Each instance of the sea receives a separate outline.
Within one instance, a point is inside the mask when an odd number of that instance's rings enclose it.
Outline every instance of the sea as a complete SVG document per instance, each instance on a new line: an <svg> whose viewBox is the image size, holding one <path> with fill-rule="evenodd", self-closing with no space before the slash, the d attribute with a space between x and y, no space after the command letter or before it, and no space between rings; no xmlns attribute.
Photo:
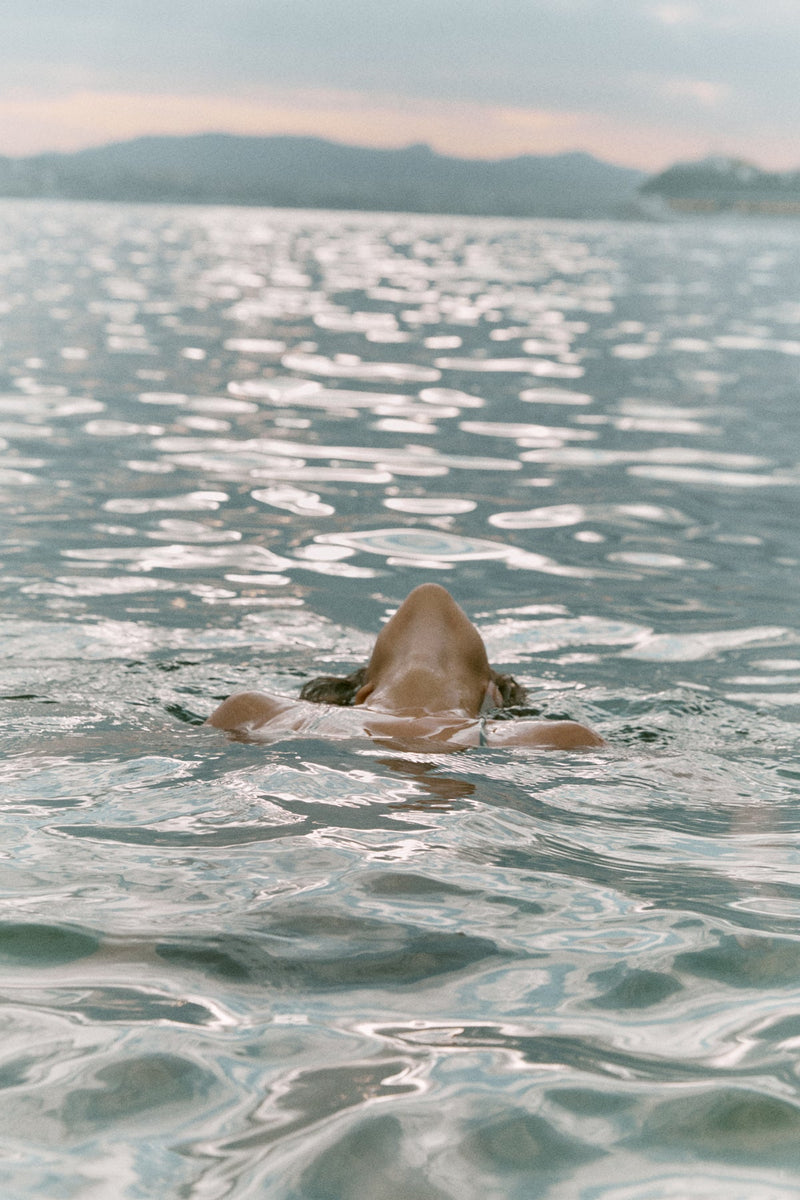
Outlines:
<svg viewBox="0 0 800 1200"><path fill-rule="evenodd" d="M800 1191L800 225L751 219L589 223L343 212L0 201L0 483L3 517L0 628L0 1195L15 1200L787 1200ZM296 695L306 678L362 666L379 627L416 584L443 583L482 631L492 663L528 686L525 714L586 721L607 739L605 748L580 753L492 747L437 754L304 733L269 742L232 741L202 722L225 695L247 688Z"/></svg>

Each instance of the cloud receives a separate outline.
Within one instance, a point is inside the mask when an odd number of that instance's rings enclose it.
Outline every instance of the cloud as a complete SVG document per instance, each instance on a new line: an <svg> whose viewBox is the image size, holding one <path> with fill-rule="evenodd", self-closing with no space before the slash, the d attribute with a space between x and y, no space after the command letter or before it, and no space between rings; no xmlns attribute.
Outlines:
<svg viewBox="0 0 800 1200"><path fill-rule="evenodd" d="M717 108L727 100L731 93L730 87L725 84L710 81L684 78L666 80L661 86L661 91L666 97L683 100L687 99L705 108Z"/></svg>
<svg viewBox="0 0 800 1200"><path fill-rule="evenodd" d="M683 26L692 24L698 20L700 15L696 6L688 3L669 3L657 5L652 11L653 15L657 21L666 26Z"/></svg>
<svg viewBox="0 0 800 1200"><path fill-rule="evenodd" d="M569 114L540 110L422 99L344 89L256 89L243 96L189 94L77 91L46 99L26 92L0 98L0 139L7 153L19 155L57 150L67 151L148 134L189 134L212 130L251 135L291 134L319 136L366 145L399 146L424 140L443 153L480 157L500 157L532 151L557 152L576 120Z"/></svg>
<svg viewBox="0 0 800 1200"><path fill-rule="evenodd" d="M245 96L191 94L76 91L45 100L33 94L20 93L0 99L0 140L8 153L20 155L55 150L67 151L149 134L187 134L218 131L247 135L312 135L355 144L374 146L399 146L425 141L441 153L474 158L499 158L529 153L554 154L569 150L587 150L609 161L658 171L675 158L701 157L711 152L748 154L758 160L755 150L715 140L696 124L677 124L656 110L647 114L643 106L634 106L623 116L583 109L568 110L419 99L341 89L273 89L253 90ZM688 103L698 103L690 82Z"/></svg>
<svg viewBox="0 0 800 1200"><path fill-rule="evenodd" d="M770 29L779 32L797 17L796 0L762 0L757 6L750 0L666 0L649 7L649 15L662 25L679 30L689 30L693 27L703 27L708 30L718 32L748 31L752 33L763 32Z"/></svg>

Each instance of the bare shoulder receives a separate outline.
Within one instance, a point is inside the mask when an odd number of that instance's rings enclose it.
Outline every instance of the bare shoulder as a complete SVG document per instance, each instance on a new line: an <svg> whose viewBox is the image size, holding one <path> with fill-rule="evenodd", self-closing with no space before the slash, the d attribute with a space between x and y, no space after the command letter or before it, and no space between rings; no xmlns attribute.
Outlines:
<svg viewBox="0 0 800 1200"><path fill-rule="evenodd" d="M573 749L601 747L607 744L603 738L592 730L578 722L568 721L554 721L511 720L490 722L487 731L489 744L500 746L525 745L554 749Z"/></svg>
<svg viewBox="0 0 800 1200"><path fill-rule="evenodd" d="M227 731L234 731L246 728L258 728L293 707L295 703L287 697L275 696L259 692L252 691L234 694L220 704L205 723Z"/></svg>

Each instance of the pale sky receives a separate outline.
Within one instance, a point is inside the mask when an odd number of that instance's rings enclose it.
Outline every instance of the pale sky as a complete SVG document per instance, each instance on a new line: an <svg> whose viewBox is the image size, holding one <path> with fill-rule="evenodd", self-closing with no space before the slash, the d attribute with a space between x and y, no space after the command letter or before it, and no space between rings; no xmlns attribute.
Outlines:
<svg viewBox="0 0 800 1200"><path fill-rule="evenodd" d="M0 49L0 154L15 155L81 148L143 135L220 131L249 134L310 134L362 145L389 147L424 141L443 154L487 158L584 150L615 163L651 170L714 153L736 155L773 169L800 168L800 0L230 0L4 0Z"/></svg>

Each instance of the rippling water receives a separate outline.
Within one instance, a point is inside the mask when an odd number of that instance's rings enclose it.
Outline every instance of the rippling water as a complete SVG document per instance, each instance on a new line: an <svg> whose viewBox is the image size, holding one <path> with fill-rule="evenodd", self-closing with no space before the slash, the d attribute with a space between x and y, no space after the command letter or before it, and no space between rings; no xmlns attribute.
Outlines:
<svg viewBox="0 0 800 1200"><path fill-rule="evenodd" d="M796 226L571 224L243 210L4 204L0 208L0 485L3 494L0 994L3 1020L0 1188L4 1197L272 1197L289 1200L771 1199L796 1196L800 1180L800 949L799 570L800 232ZM480 625L493 660L525 681L533 711L591 721L611 748L582 755L487 749L437 756L299 736L269 746L233 744L198 724L230 691L259 686L294 693L307 676L362 663L380 622L416 583L440 579Z"/></svg>

